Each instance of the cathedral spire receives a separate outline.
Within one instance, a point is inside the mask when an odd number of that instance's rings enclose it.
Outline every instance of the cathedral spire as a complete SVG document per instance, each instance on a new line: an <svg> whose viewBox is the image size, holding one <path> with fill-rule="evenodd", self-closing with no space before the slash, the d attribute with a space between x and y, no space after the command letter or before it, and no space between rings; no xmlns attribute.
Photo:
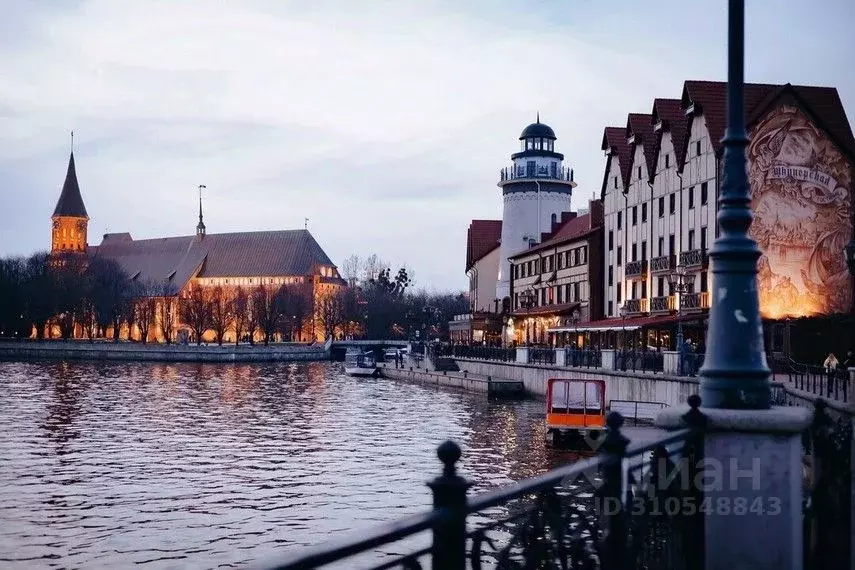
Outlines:
<svg viewBox="0 0 855 570"><path fill-rule="evenodd" d="M205 235L206 231L205 225L203 221L202 200L202 190L206 189L206 185L198 185L199 193L199 221L197 225L196 231L197 235L201 237Z"/></svg>
<svg viewBox="0 0 855 570"><path fill-rule="evenodd" d="M67 216L88 218L88 216L80 191L76 173L74 156L72 151L70 155L67 172L60 196L52 217Z"/></svg>

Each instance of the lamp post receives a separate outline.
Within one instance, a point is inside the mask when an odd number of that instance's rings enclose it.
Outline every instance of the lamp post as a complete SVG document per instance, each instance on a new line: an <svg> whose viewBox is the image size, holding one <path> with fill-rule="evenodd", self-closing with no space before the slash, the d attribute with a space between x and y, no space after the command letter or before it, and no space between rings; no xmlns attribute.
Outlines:
<svg viewBox="0 0 855 570"><path fill-rule="evenodd" d="M705 407L735 409L767 409L771 407L770 371L767 365L764 350L757 289L757 262L761 254L755 241L749 237L748 230L752 220L745 148L748 142L745 126L743 93L744 87L744 0L729 0L728 27L727 129L724 138L723 177L719 199L718 221L720 233L710 252L711 268L715 283L712 299L705 361L700 373L700 395Z"/></svg>
<svg viewBox="0 0 855 570"><path fill-rule="evenodd" d="M521 297L520 301L523 309L527 310L531 309L534 305L534 293L532 289L527 289L521 293ZM526 323L526 343L529 344L530 342L530 324L526 318Z"/></svg>
<svg viewBox="0 0 855 570"><path fill-rule="evenodd" d="M679 374L683 374L684 362L684 344L683 327L681 318L682 300L682 295L687 292L686 275L685 267L678 265L668 276L669 285L674 293L680 296L676 303L677 307L677 332L676 345L678 353L678 368Z"/></svg>
<svg viewBox="0 0 855 570"><path fill-rule="evenodd" d="M628 310L625 304L622 304L619 309L619 313L622 320L622 349L626 350L625 320L628 314Z"/></svg>

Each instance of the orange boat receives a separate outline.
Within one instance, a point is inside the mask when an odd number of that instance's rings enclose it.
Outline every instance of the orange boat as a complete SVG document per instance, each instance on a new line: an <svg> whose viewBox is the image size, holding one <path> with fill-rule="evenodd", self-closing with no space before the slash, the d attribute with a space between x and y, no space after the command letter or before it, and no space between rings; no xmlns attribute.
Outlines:
<svg viewBox="0 0 855 570"><path fill-rule="evenodd" d="M605 427L605 382L600 380L562 379L550 378L547 385L546 414L546 426L553 443L557 444L568 439L589 438L597 441Z"/></svg>

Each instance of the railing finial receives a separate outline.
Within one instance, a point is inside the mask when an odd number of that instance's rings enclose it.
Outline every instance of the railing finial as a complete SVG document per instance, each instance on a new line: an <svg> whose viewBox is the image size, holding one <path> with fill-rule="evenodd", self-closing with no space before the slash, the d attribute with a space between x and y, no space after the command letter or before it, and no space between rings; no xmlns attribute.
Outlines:
<svg viewBox="0 0 855 570"><path fill-rule="evenodd" d="M437 448L437 455L444 466L443 475L448 477L456 475L456 464L461 456L461 449L458 444L450 440L447 440Z"/></svg>

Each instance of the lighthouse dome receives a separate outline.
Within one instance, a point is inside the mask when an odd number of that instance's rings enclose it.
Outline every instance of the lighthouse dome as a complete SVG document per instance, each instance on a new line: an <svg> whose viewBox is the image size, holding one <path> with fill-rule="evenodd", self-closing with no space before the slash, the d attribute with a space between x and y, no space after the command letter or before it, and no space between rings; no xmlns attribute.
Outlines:
<svg viewBox="0 0 855 570"><path fill-rule="evenodd" d="M521 140L529 138L548 138L554 140L556 139L553 129L547 125L538 121L527 126L522 132L519 138Z"/></svg>

